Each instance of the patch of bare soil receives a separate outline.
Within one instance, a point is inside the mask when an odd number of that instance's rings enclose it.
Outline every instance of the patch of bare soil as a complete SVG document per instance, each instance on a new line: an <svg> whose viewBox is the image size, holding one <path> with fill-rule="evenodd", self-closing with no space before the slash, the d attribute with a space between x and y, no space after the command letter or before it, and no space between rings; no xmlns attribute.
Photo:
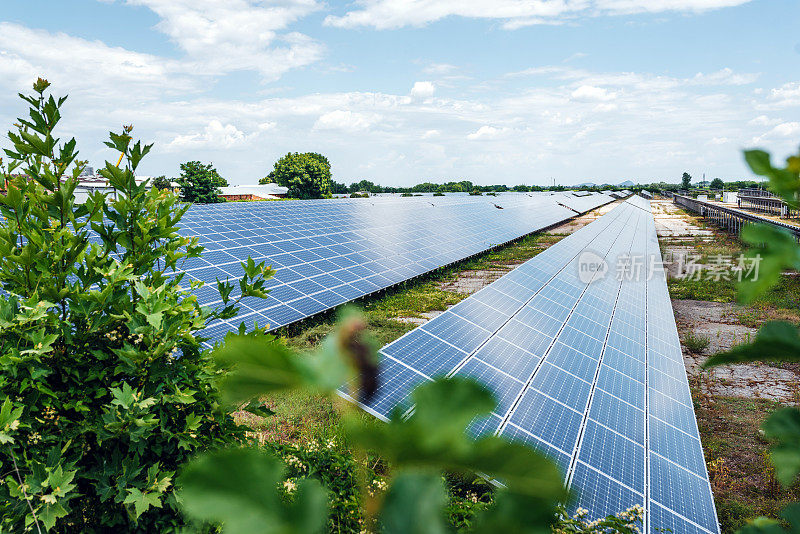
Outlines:
<svg viewBox="0 0 800 534"><path fill-rule="evenodd" d="M414 324L421 325L425 323L434 318L444 312L437 310L431 310L433 311L423 312L420 314L424 317L397 317L396 320L400 321Z"/></svg>
<svg viewBox="0 0 800 534"><path fill-rule="evenodd" d="M709 355L728 350L738 344L752 340L758 329L740 324L737 319L741 308L734 304L687 300L672 300L677 325L682 341L689 332L698 337L703 337L709 340L708 347L700 353L694 353L683 346L684 361L689 378L712 394L717 396L765 399L787 403L798 403L797 394L800 383L800 375L797 370L790 367L777 367L762 363L742 364L719 367L703 372L701 365Z"/></svg>
<svg viewBox="0 0 800 534"><path fill-rule="evenodd" d="M452 291L463 294L470 295L474 293L498 279L515 268L523 262L517 262L517 263L495 266L489 269L471 270L460 272L451 280L442 283L440 286L441 290Z"/></svg>
<svg viewBox="0 0 800 534"><path fill-rule="evenodd" d="M654 216L657 235L661 237L696 239L699 235L713 240L713 231L701 228L694 223L684 212L670 200L655 200L651 202L651 208Z"/></svg>

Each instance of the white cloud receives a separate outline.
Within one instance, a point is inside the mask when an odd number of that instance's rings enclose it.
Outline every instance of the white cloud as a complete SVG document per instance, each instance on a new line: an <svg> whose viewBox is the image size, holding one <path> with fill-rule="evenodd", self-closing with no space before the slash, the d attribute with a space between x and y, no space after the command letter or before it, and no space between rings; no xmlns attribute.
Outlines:
<svg viewBox="0 0 800 534"><path fill-rule="evenodd" d="M731 69L726 67L718 71L707 74L701 73L697 73L692 80L696 83L702 85L747 85L755 82L760 75L756 73L736 73Z"/></svg>
<svg viewBox="0 0 800 534"><path fill-rule="evenodd" d="M616 98L616 94L604 88L587 85L582 85L571 93L571 99L580 102L606 102Z"/></svg>
<svg viewBox="0 0 800 534"><path fill-rule="evenodd" d="M421 99L431 98L435 92L435 86L432 82L428 81L416 81L411 90L410 95L412 98Z"/></svg>
<svg viewBox="0 0 800 534"><path fill-rule="evenodd" d="M380 120L380 117L376 115L369 115L346 110L338 109L321 115L312 127L316 130L341 130L350 132L354 132L367 130L374 124Z"/></svg>
<svg viewBox="0 0 800 534"><path fill-rule="evenodd" d="M315 11L321 9L322 5L314 0L286 0L270 5L254 0L127 0L128 4L145 6L157 14L161 19L156 28L166 34L197 66L207 73L222 73L240 70L258 71L265 79L274 80L290 69L310 64L320 59L324 49L322 45L304 34L296 32L278 33L287 29L290 24Z"/></svg>
<svg viewBox="0 0 800 534"><path fill-rule="evenodd" d="M431 129L424 132L421 137L423 139L429 139L439 137L441 133L440 131L435 129Z"/></svg>
<svg viewBox="0 0 800 534"><path fill-rule="evenodd" d="M202 133L195 133L176 136L167 146L168 150L214 148L216 149L223 148L230 149L245 144L250 136L248 136L231 124L227 124L223 125L219 120L212 120L205 127ZM269 129L269 125L268 127L262 129Z"/></svg>
<svg viewBox="0 0 800 534"><path fill-rule="evenodd" d="M800 122L787 122L776 125L771 132L771 133L778 136L785 137L793 136L800 132Z"/></svg>
<svg viewBox="0 0 800 534"><path fill-rule="evenodd" d="M774 125L779 124L784 121L780 119L775 118L771 118L765 115L761 115L747 122L749 125L762 126L770 126Z"/></svg>
<svg viewBox="0 0 800 534"><path fill-rule="evenodd" d="M492 126L484 125L474 132L467 135L467 139L471 140L486 139L494 139L499 137L509 130L506 128L497 128Z"/></svg>
<svg viewBox="0 0 800 534"><path fill-rule="evenodd" d="M408 26L422 26L452 16L502 21L505 28L514 29L537 24L557 24L579 17L587 17L641 13L697 12L744 4L751 0L495 0L489 10L484 0L358 0L356 8L340 16L328 15L323 22L327 25L345 28L366 26L382 29L390 29Z"/></svg>
<svg viewBox="0 0 800 534"><path fill-rule="evenodd" d="M769 95L769 99L775 107L788 107L800 105L800 82L791 82L783 85L781 87L772 89Z"/></svg>

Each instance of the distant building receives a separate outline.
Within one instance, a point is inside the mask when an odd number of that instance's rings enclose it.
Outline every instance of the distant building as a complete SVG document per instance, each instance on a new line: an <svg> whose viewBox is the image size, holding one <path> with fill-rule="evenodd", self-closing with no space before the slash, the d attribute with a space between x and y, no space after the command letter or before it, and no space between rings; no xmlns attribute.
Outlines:
<svg viewBox="0 0 800 534"><path fill-rule="evenodd" d="M264 200L280 198L284 198L288 192L288 188L272 183L267 184L245 185L239 185L224 187L220 187L220 196L230 201L243 200Z"/></svg>

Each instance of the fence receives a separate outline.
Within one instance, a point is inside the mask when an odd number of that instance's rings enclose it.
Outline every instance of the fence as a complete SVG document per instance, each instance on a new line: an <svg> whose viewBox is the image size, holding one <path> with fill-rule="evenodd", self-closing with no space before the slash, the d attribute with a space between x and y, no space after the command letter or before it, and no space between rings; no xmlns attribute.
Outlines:
<svg viewBox="0 0 800 534"><path fill-rule="evenodd" d="M675 204L708 219L717 226L732 232L739 234L744 226L755 223L766 223L792 232L799 241L800 239L800 227L791 225L733 208L726 207L718 204L707 202L676 194L672 197Z"/></svg>

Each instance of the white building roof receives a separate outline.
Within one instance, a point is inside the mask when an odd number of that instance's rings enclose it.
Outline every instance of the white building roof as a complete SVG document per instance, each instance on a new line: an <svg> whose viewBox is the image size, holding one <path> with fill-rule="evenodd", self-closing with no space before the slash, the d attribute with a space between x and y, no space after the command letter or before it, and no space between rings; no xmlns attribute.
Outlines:
<svg viewBox="0 0 800 534"><path fill-rule="evenodd" d="M274 183L268 183L270 184L237 185L220 188L220 195L252 195L264 198L271 196L284 195L289 191L287 187L280 186Z"/></svg>

